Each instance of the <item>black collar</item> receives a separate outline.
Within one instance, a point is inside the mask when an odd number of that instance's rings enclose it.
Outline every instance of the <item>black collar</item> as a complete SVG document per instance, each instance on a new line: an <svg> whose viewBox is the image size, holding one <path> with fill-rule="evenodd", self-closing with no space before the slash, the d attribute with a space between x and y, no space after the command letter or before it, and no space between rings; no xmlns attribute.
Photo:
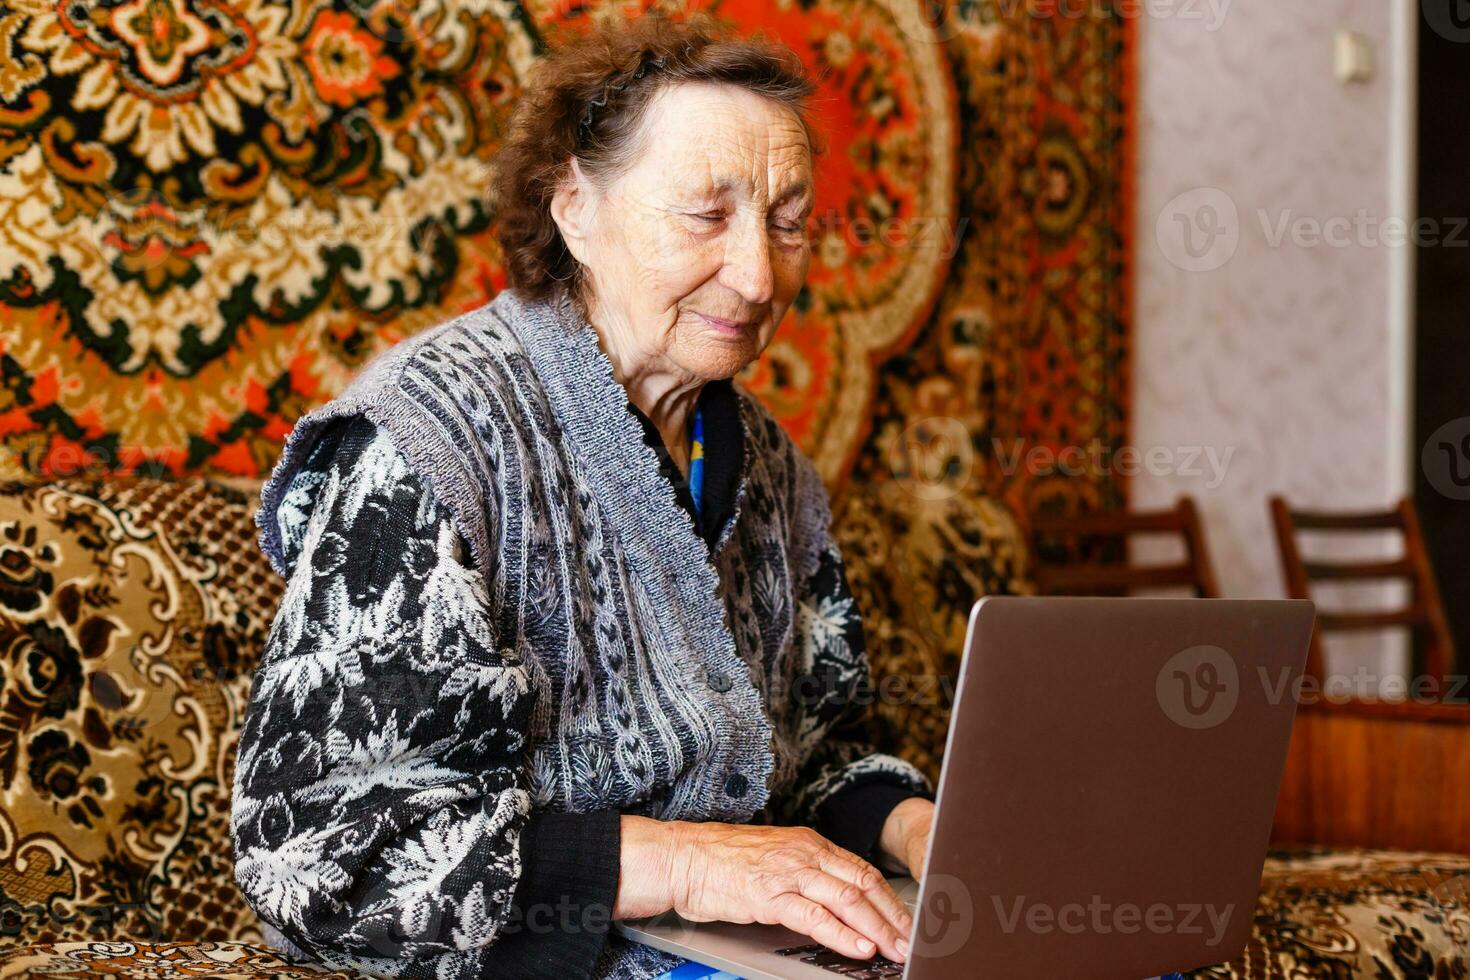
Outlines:
<svg viewBox="0 0 1470 980"><path fill-rule="evenodd" d="M744 446L739 401L730 379L706 382L698 397L698 405L703 415L705 455L702 520L697 517L687 479L674 463L656 427L648 417L629 400L628 407L643 426L645 441L659 457L660 472L673 485L678 502L695 522L701 536L712 552L733 510L739 483Z"/></svg>

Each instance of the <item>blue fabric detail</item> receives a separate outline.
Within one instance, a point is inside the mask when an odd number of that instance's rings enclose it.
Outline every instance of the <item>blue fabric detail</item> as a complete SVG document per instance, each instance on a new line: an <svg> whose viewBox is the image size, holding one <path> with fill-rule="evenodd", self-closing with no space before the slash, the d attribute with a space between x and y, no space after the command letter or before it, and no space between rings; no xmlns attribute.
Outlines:
<svg viewBox="0 0 1470 980"><path fill-rule="evenodd" d="M661 975L655 980L741 980L737 975L716 968L692 961L687 961L681 965Z"/></svg>
<svg viewBox="0 0 1470 980"><path fill-rule="evenodd" d="M702 500L704 476L705 452L702 408L696 407L694 415L689 470L689 488L697 517L702 518Z"/></svg>

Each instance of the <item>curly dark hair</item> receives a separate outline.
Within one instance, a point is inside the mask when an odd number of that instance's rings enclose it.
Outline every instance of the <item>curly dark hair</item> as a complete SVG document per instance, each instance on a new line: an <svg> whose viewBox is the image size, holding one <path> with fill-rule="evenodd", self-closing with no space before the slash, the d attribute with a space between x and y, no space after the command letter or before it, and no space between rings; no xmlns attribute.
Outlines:
<svg viewBox="0 0 1470 980"><path fill-rule="evenodd" d="M808 101L816 89L798 55L785 45L762 37L739 38L702 10L677 19L656 8L636 18L603 21L556 44L538 64L511 117L508 135L495 160L496 236L503 252L508 284L532 299L544 299L564 283L581 306L583 281L580 266L567 249L550 212L552 198L575 156L583 173L599 186L608 186L640 152L639 128L654 95L664 86L686 81L725 82L767 97L792 109L801 121L814 156L825 151L808 115Z"/></svg>

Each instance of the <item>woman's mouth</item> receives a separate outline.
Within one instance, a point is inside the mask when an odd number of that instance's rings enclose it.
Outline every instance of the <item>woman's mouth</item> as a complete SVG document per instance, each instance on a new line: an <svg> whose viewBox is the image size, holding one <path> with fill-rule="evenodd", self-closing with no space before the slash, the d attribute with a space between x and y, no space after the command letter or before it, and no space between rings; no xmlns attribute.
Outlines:
<svg viewBox="0 0 1470 980"><path fill-rule="evenodd" d="M718 332L730 336L740 336L747 332L753 324L751 321L737 321L709 315L702 313L697 313L701 318Z"/></svg>

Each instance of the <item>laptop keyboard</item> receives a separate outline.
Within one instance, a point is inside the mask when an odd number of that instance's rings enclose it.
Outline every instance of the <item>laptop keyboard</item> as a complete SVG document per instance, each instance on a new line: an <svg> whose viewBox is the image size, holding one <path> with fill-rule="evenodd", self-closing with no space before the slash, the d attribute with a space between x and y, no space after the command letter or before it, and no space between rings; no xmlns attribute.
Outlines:
<svg viewBox="0 0 1470 980"><path fill-rule="evenodd" d="M845 956L819 944L812 944L774 950L779 955L788 956L856 980L875 980L902 976L904 966L878 955L868 959L857 959Z"/></svg>

